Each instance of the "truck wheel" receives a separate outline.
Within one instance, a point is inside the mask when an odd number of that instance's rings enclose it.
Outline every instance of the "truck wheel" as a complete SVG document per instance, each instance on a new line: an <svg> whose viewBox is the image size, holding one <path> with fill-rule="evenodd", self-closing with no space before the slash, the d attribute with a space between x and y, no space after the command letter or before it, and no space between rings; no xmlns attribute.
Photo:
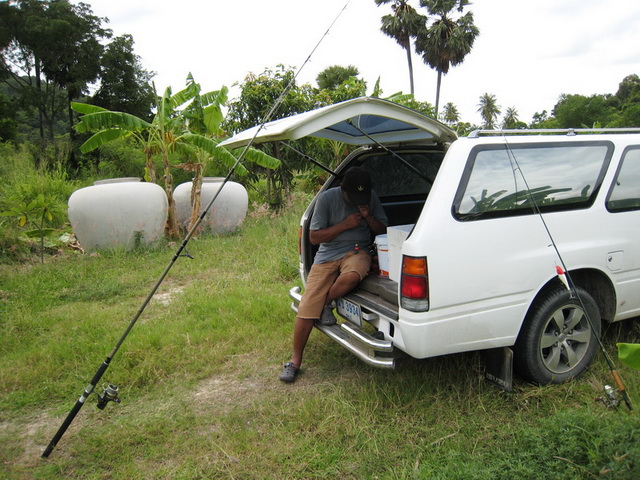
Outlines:
<svg viewBox="0 0 640 480"><path fill-rule="evenodd" d="M576 287L573 295L564 288L559 287L543 294L531 307L526 317L516 343L514 354L515 366L521 375L529 380L539 384L562 383L578 376L589 366L596 352L601 323L601 316L596 303L591 295L581 287ZM582 303L575 297L576 293L580 297Z"/></svg>

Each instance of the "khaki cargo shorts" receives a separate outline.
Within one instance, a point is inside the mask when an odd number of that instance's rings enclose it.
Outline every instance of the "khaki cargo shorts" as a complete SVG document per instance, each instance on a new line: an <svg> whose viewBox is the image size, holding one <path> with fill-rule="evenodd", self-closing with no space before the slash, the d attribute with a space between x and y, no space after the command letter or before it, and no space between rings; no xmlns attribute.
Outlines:
<svg viewBox="0 0 640 480"><path fill-rule="evenodd" d="M311 268L307 279L305 292L303 295L298 308L298 317L306 319L318 319L322 312L329 290L340 274L352 272L358 273L361 280L365 278L369 271L371 263L371 258L369 254L362 250L355 252L350 252L342 258L338 260L319 264L313 264Z"/></svg>

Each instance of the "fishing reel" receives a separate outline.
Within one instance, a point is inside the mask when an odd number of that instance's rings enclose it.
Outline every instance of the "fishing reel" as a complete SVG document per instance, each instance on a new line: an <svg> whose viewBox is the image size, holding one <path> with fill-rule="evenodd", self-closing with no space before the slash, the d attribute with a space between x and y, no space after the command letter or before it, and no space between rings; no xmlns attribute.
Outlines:
<svg viewBox="0 0 640 480"><path fill-rule="evenodd" d="M122 402L118 396L118 387L112 384L108 384L104 389L102 393L98 395L97 407L102 410L105 408L108 403L112 401L116 403Z"/></svg>
<svg viewBox="0 0 640 480"><path fill-rule="evenodd" d="M597 402L601 402L608 408L617 409L621 401L618 399L617 390L608 385L605 385L603 391L604 389L604 395L595 399Z"/></svg>

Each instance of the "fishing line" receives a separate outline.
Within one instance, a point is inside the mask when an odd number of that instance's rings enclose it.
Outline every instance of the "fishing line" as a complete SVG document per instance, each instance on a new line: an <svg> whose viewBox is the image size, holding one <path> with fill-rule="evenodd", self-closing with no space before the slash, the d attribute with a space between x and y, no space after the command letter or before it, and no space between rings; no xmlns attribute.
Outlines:
<svg viewBox="0 0 640 480"><path fill-rule="evenodd" d="M348 0L342 9L313 49L311 53L276 100L268 112L262 119L259 127L249 142L243 149L221 184L219 188L187 233L176 252L147 296L114 347L97 370L89 384L78 399L42 454L42 458L47 458L58 443L88 398L94 391L98 383L106 371L118 351L175 263L182 256L193 258L186 250L186 245L192 237L231 176L244 158L248 150L254 142L258 134L273 115L276 110L284 100L285 96L294 84L297 77L310 60L312 56L349 4L351 0ZM118 388L110 384L105 388L98 401L98 408L103 409L110 400L119 403Z"/></svg>
<svg viewBox="0 0 640 480"><path fill-rule="evenodd" d="M520 165L506 137L503 132L503 139L504 139L508 157L511 164L515 179L516 172L519 172L523 182L534 213L541 221L555 251L562 268L562 272L558 271L558 278L562 274L567 278L567 285L571 298L576 298L580 306L609 368L620 393L629 410L633 410L631 402L623 382L617 370L613 361L607 352L601 337L601 333L596 333L593 322L583 301L576 289L572 278L550 230L542 212L534 197L531 189Z"/></svg>
<svg viewBox="0 0 640 480"><path fill-rule="evenodd" d="M381 148L394 157L398 159L406 166L416 174L431 185L433 182L428 178L414 166L405 159L369 135L363 130L356 125L350 118L347 123L357 130L371 141L376 145Z"/></svg>

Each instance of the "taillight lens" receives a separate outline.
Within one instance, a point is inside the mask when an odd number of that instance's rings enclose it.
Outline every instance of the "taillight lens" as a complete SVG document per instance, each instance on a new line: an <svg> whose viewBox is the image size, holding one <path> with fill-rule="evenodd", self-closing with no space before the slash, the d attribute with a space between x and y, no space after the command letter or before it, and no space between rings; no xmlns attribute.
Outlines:
<svg viewBox="0 0 640 480"><path fill-rule="evenodd" d="M429 311L429 287L427 261L426 257L417 257L403 256L401 279L401 303L403 308L413 311Z"/></svg>

